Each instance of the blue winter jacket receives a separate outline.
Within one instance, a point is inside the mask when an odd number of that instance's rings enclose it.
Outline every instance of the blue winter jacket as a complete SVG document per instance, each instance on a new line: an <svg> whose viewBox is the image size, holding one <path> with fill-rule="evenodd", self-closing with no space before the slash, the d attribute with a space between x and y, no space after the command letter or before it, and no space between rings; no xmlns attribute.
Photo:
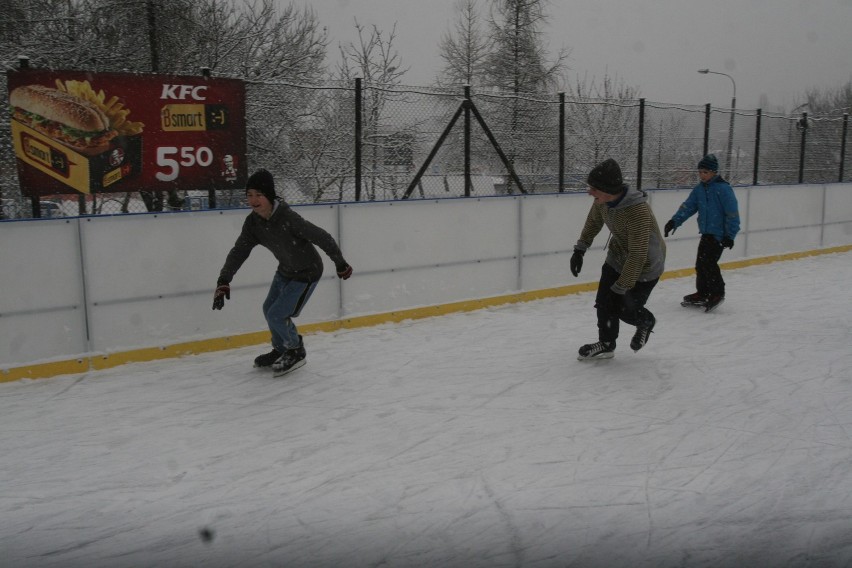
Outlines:
<svg viewBox="0 0 852 568"><path fill-rule="evenodd" d="M688 197L681 205L672 218L676 228L697 212L698 216L697 220L700 234L713 234L717 240L721 241L724 237L735 238L740 228L740 223L737 199L731 186L721 176L717 175L707 183L701 182L693 188Z"/></svg>

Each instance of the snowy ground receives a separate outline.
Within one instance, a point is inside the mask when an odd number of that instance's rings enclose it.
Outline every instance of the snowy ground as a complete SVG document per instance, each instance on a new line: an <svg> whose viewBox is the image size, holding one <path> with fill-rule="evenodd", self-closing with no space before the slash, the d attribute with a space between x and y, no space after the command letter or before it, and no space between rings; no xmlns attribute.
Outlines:
<svg viewBox="0 0 852 568"><path fill-rule="evenodd" d="M692 278L662 281L648 303L660 322L647 347L636 355L627 348L633 328L625 326L615 360L591 363L575 361L577 347L596 337L591 293L411 322L306 337L309 365L280 380L250 366L259 347L131 366L69 377L0 384L0 565L6 567L277 566L608 567L851 566L852 550L852 252L726 272L729 300L714 314L679 307L679 297L692 291ZM201 526L214 532L210 543L198 538ZM231 302L225 309L250 309Z"/></svg>

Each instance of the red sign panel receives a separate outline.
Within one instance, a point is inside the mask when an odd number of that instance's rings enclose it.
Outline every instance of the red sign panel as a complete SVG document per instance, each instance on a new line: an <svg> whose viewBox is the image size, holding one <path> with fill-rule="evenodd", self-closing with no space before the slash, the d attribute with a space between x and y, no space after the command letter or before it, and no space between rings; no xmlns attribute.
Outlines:
<svg viewBox="0 0 852 568"><path fill-rule="evenodd" d="M245 126L245 86L240 80L193 76L34 70L8 71L9 99L12 112L12 134L22 192L29 196L72 193L230 189L243 187L247 178Z"/></svg>

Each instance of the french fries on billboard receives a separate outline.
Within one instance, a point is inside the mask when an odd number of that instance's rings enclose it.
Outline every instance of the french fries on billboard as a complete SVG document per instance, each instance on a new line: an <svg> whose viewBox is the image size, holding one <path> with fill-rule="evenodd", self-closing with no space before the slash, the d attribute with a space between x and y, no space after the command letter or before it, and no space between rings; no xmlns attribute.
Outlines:
<svg viewBox="0 0 852 568"><path fill-rule="evenodd" d="M25 85L14 89L10 94L10 103L15 119L40 133L65 145L85 155L94 156L107 150L111 140L117 137L142 133L143 123L127 121L128 111L114 96L107 100L103 91L95 93L88 81L57 81L57 89L39 85Z"/></svg>

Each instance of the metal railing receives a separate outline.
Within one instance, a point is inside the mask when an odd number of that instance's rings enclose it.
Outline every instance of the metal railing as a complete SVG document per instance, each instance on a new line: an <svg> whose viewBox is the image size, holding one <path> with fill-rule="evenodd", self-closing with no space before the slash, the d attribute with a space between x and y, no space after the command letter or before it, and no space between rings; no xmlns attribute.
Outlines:
<svg viewBox="0 0 852 568"><path fill-rule="evenodd" d="M353 83L312 86L267 82L247 83L247 131L249 171L262 166L274 173L278 195L291 203L363 201L582 191L588 170L608 156L617 159L629 184L644 188L678 188L696 184L696 163L705 153L714 152L720 161L720 173L734 185L846 182L849 170L847 151L848 114L827 116L789 115L768 112L669 104L638 100L571 99L560 93L515 95L460 87L456 89L363 84L360 79ZM213 191L187 187L162 195L112 193L26 197L21 194L10 134L9 112L0 117L0 214L5 219L43 216L139 213L154 210L181 210L238 207L245 205L243 190ZM0 79L0 92L9 107L5 74ZM730 132L731 114L736 113L736 132ZM458 112L460 116L451 130L447 127Z"/></svg>

